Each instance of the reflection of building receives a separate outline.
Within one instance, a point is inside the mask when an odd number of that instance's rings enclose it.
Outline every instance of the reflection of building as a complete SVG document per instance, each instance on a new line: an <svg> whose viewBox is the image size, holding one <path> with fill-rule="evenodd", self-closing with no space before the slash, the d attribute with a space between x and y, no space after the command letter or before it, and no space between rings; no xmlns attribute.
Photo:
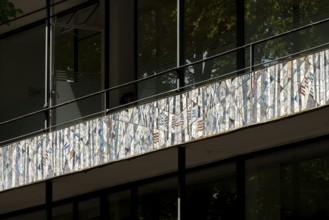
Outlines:
<svg viewBox="0 0 329 220"><path fill-rule="evenodd" d="M250 1L208 0L202 1L184 0L135 0L34 1L28 4L21 1L11 0L22 11L8 23L1 20L0 31L0 171L0 219L284 219L328 219L328 176L329 152L327 148L329 129L328 107L329 97L329 52L327 43L328 5L325 0L306 1ZM135 101L120 107L120 99L126 94L133 94Z"/></svg>

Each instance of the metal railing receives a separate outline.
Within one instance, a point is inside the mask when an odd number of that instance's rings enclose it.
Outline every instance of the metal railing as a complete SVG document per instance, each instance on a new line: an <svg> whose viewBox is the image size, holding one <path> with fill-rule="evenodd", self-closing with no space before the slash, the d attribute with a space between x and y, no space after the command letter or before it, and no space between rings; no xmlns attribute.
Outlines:
<svg viewBox="0 0 329 220"><path fill-rule="evenodd" d="M244 52L249 49L249 61L250 65L224 74L191 84L183 86L181 86L177 82L177 87L173 89L133 101L94 113L67 121L31 132L2 141L0 141L0 145L2 145L43 132L52 130L61 126L69 124L89 118L113 112L133 105L164 96L167 96L184 90L190 88L216 80L221 80L236 77L236 76L250 73L257 69L285 60L307 53L327 47L329 47L329 42L310 48L293 53L265 62L254 64L254 48L258 45L285 36L310 28L323 24L329 21L329 17L322 20L305 25L285 32L250 43L244 45L200 60L162 71L152 75L115 86L105 89L58 104L35 111L1 122L0 123L0 127L41 113L47 113L52 110L96 96L101 95L105 95L110 92L128 86L134 85L169 73L176 72L176 82L180 78L179 74L184 73L184 69L188 67L207 62L208 61L214 59L240 51Z"/></svg>
<svg viewBox="0 0 329 220"><path fill-rule="evenodd" d="M30 16L43 11L45 11L49 8L46 6L40 8L24 14L11 19L7 21L1 23L0 25L7 25L12 22L23 19ZM59 1L54 3L50 5L50 7L54 7L62 4L63 3L67 2L67 0L61 0ZM96 2L98 2L98 0L92 0L92 1L87 4L90 4ZM55 15L51 17L55 17L58 15ZM43 19L46 19L46 17L45 15Z"/></svg>

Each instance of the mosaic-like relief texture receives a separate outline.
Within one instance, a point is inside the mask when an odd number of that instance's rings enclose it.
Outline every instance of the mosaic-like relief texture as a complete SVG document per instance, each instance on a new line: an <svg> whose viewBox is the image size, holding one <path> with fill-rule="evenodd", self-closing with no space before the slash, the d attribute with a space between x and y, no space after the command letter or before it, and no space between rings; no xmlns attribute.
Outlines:
<svg viewBox="0 0 329 220"><path fill-rule="evenodd" d="M170 97L136 107L130 108L114 114L92 120L56 131L7 145L0 148L0 190L3 190L77 171L159 149L218 134L250 125L271 120L328 104L329 100L329 51L327 50L290 61L274 65L255 72L218 82Z"/></svg>

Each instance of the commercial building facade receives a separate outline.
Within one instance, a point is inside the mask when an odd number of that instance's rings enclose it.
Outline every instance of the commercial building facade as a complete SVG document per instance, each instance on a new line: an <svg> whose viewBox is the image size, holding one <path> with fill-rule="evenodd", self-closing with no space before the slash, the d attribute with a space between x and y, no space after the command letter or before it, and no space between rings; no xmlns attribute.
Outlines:
<svg viewBox="0 0 329 220"><path fill-rule="evenodd" d="M329 56L327 37L329 4L323 0L311 1L250 1L140 0L36 1L32 3L4 0L0 28L0 131L1 139L0 160L0 219L328 219L328 148Z"/></svg>

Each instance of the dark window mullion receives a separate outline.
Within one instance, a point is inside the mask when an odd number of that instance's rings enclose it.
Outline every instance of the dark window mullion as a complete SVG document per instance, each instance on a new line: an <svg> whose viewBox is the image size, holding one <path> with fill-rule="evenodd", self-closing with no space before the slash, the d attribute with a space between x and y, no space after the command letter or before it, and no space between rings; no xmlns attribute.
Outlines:
<svg viewBox="0 0 329 220"><path fill-rule="evenodd" d="M244 220L245 218L245 201L245 182L246 184L245 177L245 159L241 157L236 160L236 180L237 192L238 210L237 210L239 214L238 215L238 219L240 220Z"/></svg>
<svg viewBox="0 0 329 220"><path fill-rule="evenodd" d="M237 39L236 46L239 47L246 45L245 44L245 0L236 0L236 17L237 15L236 22L237 22L236 25L236 41ZM244 48L237 51L237 58L236 56L237 61L236 63L237 65L237 70L245 68L245 50ZM243 71L240 72L243 73Z"/></svg>

